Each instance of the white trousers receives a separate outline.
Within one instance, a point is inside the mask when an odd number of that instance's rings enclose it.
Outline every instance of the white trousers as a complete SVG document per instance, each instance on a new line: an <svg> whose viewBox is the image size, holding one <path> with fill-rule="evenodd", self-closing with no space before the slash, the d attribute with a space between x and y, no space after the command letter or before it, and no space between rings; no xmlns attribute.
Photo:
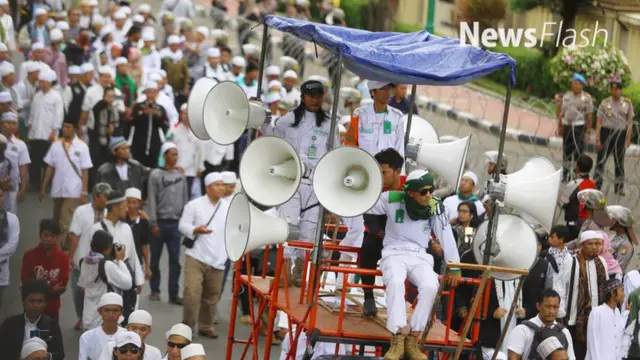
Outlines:
<svg viewBox="0 0 640 360"><path fill-rule="evenodd" d="M309 179L303 179L295 195L290 200L279 207L280 217L288 218L291 224L300 225L300 241L313 242L315 237L316 229L320 206L316 197ZM303 249L285 248L285 257L291 259L300 258L304 259L305 254Z"/></svg>
<svg viewBox="0 0 640 360"><path fill-rule="evenodd" d="M439 285L437 276L433 269L433 259L431 255L426 253L425 249L399 249L385 248L382 252L382 257L380 263L380 269L383 274L383 281L386 288L387 329L395 335L399 330L407 326L407 320L405 294L405 280L409 279L418 289L418 302L412 315L410 327L412 331L423 331L427 323Z"/></svg>

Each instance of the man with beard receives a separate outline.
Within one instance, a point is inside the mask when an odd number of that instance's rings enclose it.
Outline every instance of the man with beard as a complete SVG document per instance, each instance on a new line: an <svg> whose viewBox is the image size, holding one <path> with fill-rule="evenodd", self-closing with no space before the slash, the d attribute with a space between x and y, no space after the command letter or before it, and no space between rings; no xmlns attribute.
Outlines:
<svg viewBox="0 0 640 360"><path fill-rule="evenodd" d="M132 146L131 152L133 157L145 166L153 168L158 168L158 154L166 133L169 127L167 115L165 109L160 105L156 103L156 98L158 94L158 87L157 83L151 82L146 84L145 89L146 101L135 104L132 114L133 118L131 123L133 135L130 135Z"/></svg>

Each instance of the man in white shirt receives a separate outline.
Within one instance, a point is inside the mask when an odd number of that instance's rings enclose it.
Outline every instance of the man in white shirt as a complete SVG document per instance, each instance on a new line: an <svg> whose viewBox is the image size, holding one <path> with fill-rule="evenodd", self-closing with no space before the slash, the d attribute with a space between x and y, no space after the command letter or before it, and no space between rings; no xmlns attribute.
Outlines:
<svg viewBox="0 0 640 360"><path fill-rule="evenodd" d="M180 123L173 129L171 141L177 146L180 157L179 155L177 166L183 169L187 180L188 188L191 195L193 182L199 171L197 161L201 156L199 153L204 144L203 142L196 137L191 130L187 110L187 105L186 103L181 106L180 117Z"/></svg>
<svg viewBox="0 0 640 360"><path fill-rule="evenodd" d="M144 351L144 356L142 360L158 360L162 359L162 354L159 349L146 343L145 342L147 338L152 332L152 317L150 313L144 310L136 310L129 316L127 330L133 332L137 333L140 337Z"/></svg>
<svg viewBox="0 0 640 360"><path fill-rule="evenodd" d="M225 188L223 199L230 201L235 192L237 184L237 177L235 172L231 171L223 171L221 173L223 180Z"/></svg>
<svg viewBox="0 0 640 360"><path fill-rule="evenodd" d="M163 360L181 360L181 350L190 344L192 340L192 329L188 326L179 322L178 324L174 325L170 330L166 332L167 345L167 349L166 354Z"/></svg>
<svg viewBox="0 0 640 360"><path fill-rule="evenodd" d="M206 353L202 344L192 343L183 348L181 352L181 360L207 360Z"/></svg>
<svg viewBox="0 0 640 360"><path fill-rule="evenodd" d="M107 350L108 345L117 335L126 331L124 328L118 326L118 322L119 318L122 314L123 301L121 296L115 293L104 293L96 305L102 321L102 325L91 329L82 334L79 341L79 345L78 360L102 360L103 351Z"/></svg>
<svg viewBox="0 0 640 360"><path fill-rule="evenodd" d="M301 101L301 93L296 87L298 81L298 77L297 73L293 70L288 70L284 72L282 81L283 85L283 89L285 90L285 94L281 101L293 104L293 108L297 107Z"/></svg>
<svg viewBox="0 0 640 360"><path fill-rule="evenodd" d="M244 75L237 78L236 82L243 90L248 98L257 97L258 92L257 79L259 74L258 73L259 70L257 65L251 62L247 66Z"/></svg>
<svg viewBox="0 0 640 360"><path fill-rule="evenodd" d="M41 187L39 197L41 202L45 197L46 189L51 181L51 196L54 200L54 219L60 223L61 229L61 239L66 240L67 232L71 221L72 215L79 203L83 204L87 202L88 190L88 171L92 166L88 146L81 140L76 137L74 124L64 122L61 140L56 141L51 147L44 158L44 162L48 165Z"/></svg>
<svg viewBox="0 0 640 360"><path fill-rule="evenodd" d="M17 114L11 112L2 113L2 133L7 139L7 148L5 151L5 157L10 160L13 164L17 165L17 169L12 169L15 188L6 194L5 205L7 209L15 214L17 213L17 201L23 201L27 185L27 175L28 167L31 162L27 146L24 141L20 140L16 136L19 127Z"/></svg>
<svg viewBox="0 0 640 360"><path fill-rule="evenodd" d="M203 336L211 338L218 338L214 328L214 321L220 296L225 265L227 258L224 239L224 232L228 203L222 199L225 189L222 175L216 171L207 175L204 183L207 194L189 202L185 207L179 223L180 232L187 238L193 239L194 243L191 247L186 243L187 249L185 253L184 296L184 309L183 322L194 330L198 324L198 333Z"/></svg>
<svg viewBox="0 0 640 360"><path fill-rule="evenodd" d="M30 177L33 184L40 185L41 178L44 165L44 158L48 151L51 144L55 141L62 124L64 116L63 102L60 94L52 89L52 83L56 78L55 72L51 71L40 71L39 76L39 91L35 93L31 102L31 107L27 123L32 162L30 172Z"/></svg>
<svg viewBox="0 0 640 360"><path fill-rule="evenodd" d="M210 172L220 172L226 168L228 163L234 160L234 144L226 145L220 145L212 141L205 141L200 143L201 144L200 149L197 154L199 155L197 161L198 167L198 171L201 175L201 179L204 183L204 179Z"/></svg>
<svg viewBox="0 0 640 360"><path fill-rule="evenodd" d="M18 244L20 231L20 226L18 218L15 214L9 212L2 208L0 208L0 307L2 304L2 296L5 289L9 284L10 277L9 268L10 259L15 252ZM0 203L4 202L5 193L0 187Z"/></svg>
<svg viewBox="0 0 640 360"><path fill-rule="evenodd" d="M8 0L0 0L0 21L2 26L4 30L5 37L4 42L10 51L16 51L15 35L15 31L14 26L13 19L10 14L5 12L5 9L8 8Z"/></svg>
<svg viewBox="0 0 640 360"><path fill-rule="evenodd" d="M564 336L568 349L569 359L574 360L575 356L573 349L571 335L568 329L555 321L560 304L560 297L557 292L551 289L545 289L540 295L536 304L538 315L528 320L526 324L521 324L517 326L511 331L507 337L506 342L509 354L509 360L521 360L536 359L536 347L543 339L536 339L536 333L539 328L555 329L558 333L556 337ZM539 340L537 344L535 340Z"/></svg>
<svg viewBox="0 0 640 360"><path fill-rule="evenodd" d="M625 328L625 318L620 314L619 306L623 303L624 297L623 285L620 280L613 278L603 284L600 289L604 296L604 301L601 305L594 307L589 316L587 328L587 352L585 360L620 360L627 357L627 354L622 352L622 338Z"/></svg>
<svg viewBox="0 0 640 360"><path fill-rule="evenodd" d="M478 216L482 216L485 212L484 206L475 194L476 185L478 184L478 178L476 174L470 171L466 171L462 176L458 188L457 194L447 197L443 202L451 223L456 223L458 216L458 206L462 201L473 201L476 206Z"/></svg>

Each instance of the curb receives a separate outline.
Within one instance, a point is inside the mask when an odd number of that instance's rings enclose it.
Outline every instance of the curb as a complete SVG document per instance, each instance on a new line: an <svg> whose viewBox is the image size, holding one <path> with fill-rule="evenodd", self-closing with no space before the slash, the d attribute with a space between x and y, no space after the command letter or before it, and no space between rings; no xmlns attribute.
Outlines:
<svg viewBox="0 0 640 360"><path fill-rule="evenodd" d="M499 137L501 130L501 126L485 119L479 119L472 114L456 110L449 105L440 103L424 95L416 98L416 104L419 108L436 114L445 115L448 119L465 124L471 127ZM507 128L506 139L531 144L538 146L562 149L562 138L554 136L548 137L528 133L512 128ZM640 146L633 144L626 150L625 156L640 156ZM596 152L594 143L590 142L586 144L586 151L591 152Z"/></svg>

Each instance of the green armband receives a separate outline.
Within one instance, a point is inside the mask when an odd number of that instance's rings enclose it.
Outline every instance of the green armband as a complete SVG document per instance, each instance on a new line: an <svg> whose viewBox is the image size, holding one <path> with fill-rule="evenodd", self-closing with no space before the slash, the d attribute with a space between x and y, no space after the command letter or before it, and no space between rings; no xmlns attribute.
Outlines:
<svg viewBox="0 0 640 360"><path fill-rule="evenodd" d="M450 269L449 272L453 274L460 275L461 275L461 270L459 269Z"/></svg>

